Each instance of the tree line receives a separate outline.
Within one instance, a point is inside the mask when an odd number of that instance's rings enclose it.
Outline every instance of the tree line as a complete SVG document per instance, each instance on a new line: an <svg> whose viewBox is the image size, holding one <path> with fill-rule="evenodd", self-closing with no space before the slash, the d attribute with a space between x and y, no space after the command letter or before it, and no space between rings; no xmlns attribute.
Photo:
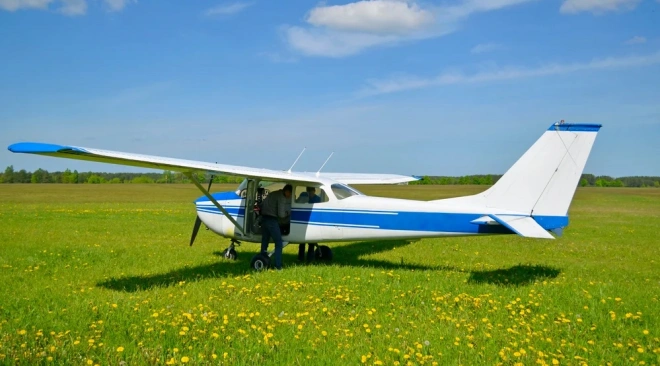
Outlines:
<svg viewBox="0 0 660 366"><path fill-rule="evenodd" d="M68 169L64 171L49 172L43 169L38 169L33 172L29 172L23 169L19 171L15 171L12 165L5 169L4 173L0 173L0 183L53 183L76 184L112 184L135 183L189 183L190 181L187 176L179 172L164 171L161 173L118 173L96 172L79 172L76 170L72 171ZM239 183L244 179L240 177L216 175L213 178L214 183ZM196 176L201 181L208 181L208 175L201 173Z"/></svg>
<svg viewBox="0 0 660 366"><path fill-rule="evenodd" d="M0 183L54 183L77 184L104 184L141 183L189 183L190 181L186 176L179 172L165 171L161 173L117 173L95 172L82 172L68 170L52 172L42 169L31 172L25 170L15 171L13 166L8 166L3 173L0 173ZM660 177L648 176L636 176L615 178L610 176L596 176L592 174L583 174L580 181L580 186L587 187L653 187L660 188ZM422 176L420 180L408 183L412 185L494 185L503 175L489 174L487 175L470 175L454 177L450 176ZM216 175L212 178L214 183L240 183L244 177L238 177L222 175ZM197 176L199 181L208 181L209 176L200 172Z"/></svg>
<svg viewBox="0 0 660 366"><path fill-rule="evenodd" d="M609 176L596 176L592 174L582 174L579 185L584 187L653 187L660 188L660 177L654 176L633 176L616 178ZM455 177L449 176L423 176L420 180L408 183L414 185L494 185L503 175L489 174L487 175L471 175Z"/></svg>

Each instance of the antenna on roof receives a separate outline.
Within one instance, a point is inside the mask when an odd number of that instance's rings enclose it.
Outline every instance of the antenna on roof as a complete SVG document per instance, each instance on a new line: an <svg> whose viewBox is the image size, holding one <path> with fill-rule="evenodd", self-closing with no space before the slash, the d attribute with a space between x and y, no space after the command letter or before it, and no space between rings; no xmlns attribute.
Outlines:
<svg viewBox="0 0 660 366"><path fill-rule="evenodd" d="M334 153L335 152L331 152L330 156L329 156L317 172L316 175L316 177L319 177L320 173L320 172L326 164L330 159Z"/></svg>
<svg viewBox="0 0 660 366"><path fill-rule="evenodd" d="M303 149L296 159L292 165L286 172L290 174L292 171L292 169L295 165L306 149L306 147L303 148Z"/></svg>

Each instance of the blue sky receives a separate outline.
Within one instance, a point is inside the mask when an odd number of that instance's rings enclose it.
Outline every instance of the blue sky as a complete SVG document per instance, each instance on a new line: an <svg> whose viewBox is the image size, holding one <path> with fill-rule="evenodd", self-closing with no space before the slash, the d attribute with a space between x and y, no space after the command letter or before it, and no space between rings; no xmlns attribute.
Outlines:
<svg viewBox="0 0 660 366"><path fill-rule="evenodd" d="M22 141L49 142L256 167L287 169L304 146L308 148L295 170L316 170L331 152L335 152L324 171L446 175L504 173L550 124L559 120L603 123L585 172L602 175L660 175L660 0L463 0L429 1L377 0L352 2L262 1L0 0L0 146ZM1 150L0 167L31 170L137 171L127 167L16 154Z"/></svg>

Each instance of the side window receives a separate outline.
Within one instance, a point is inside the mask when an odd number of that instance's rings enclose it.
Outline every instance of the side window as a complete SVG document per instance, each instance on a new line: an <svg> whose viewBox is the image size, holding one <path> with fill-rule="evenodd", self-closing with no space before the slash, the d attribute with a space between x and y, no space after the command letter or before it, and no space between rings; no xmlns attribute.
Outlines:
<svg viewBox="0 0 660 366"><path fill-rule="evenodd" d="M326 202L329 200L327 196L321 188L308 186L296 186L294 192L294 198L296 203L309 204L319 203Z"/></svg>
<svg viewBox="0 0 660 366"><path fill-rule="evenodd" d="M330 187L337 198L337 199L341 200L351 196L357 195L361 195L362 194L358 191L347 186L340 184L334 184Z"/></svg>

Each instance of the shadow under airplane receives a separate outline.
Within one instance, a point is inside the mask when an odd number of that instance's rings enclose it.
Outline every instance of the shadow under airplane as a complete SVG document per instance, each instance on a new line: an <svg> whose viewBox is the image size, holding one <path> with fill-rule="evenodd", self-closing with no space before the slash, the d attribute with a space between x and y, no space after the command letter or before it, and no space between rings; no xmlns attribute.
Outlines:
<svg viewBox="0 0 660 366"><path fill-rule="evenodd" d="M468 282L473 283L483 283L504 286L524 286L537 280L557 277L561 271L555 268L536 265L517 265L507 269L500 269L489 271L471 271L449 266L430 266L406 263L399 263L388 261L360 258L367 255L388 251L409 245L412 241L400 240L382 241L358 242L343 246L333 248L334 261L329 263L319 262L319 265L368 267L391 270L398 269L428 271L450 271L471 273ZM188 282L212 278L227 277L244 275L253 272L248 263L253 253L245 252L234 261L223 260L213 264L190 267L185 267L161 274L113 278L97 283L97 286L117 291L128 292L134 292L146 290L156 287L168 287L184 281ZM297 255L285 253L283 257L283 263L296 263ZM222 257L222 252L217 251L212 254Z"/></svg>

